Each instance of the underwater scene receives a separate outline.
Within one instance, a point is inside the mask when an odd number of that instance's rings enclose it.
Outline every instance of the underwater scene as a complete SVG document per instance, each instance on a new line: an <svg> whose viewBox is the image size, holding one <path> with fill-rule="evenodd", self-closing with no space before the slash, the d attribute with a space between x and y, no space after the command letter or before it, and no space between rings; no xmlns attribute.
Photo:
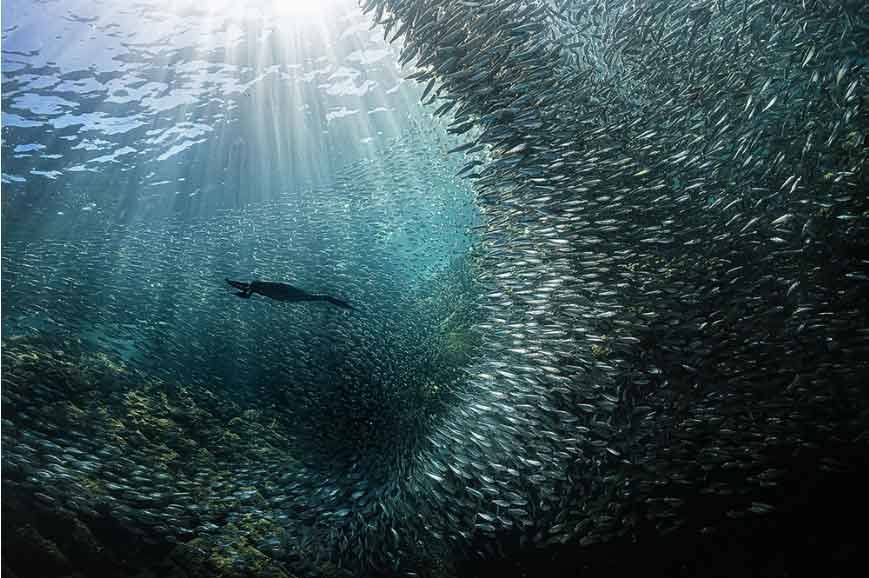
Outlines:
<svg viewBox="0 0 869 578"><path fill-rule="evenodd" d="M2 0L2 577L7 578L391 577L684 576L859 576L869 544L861 528L869 513L869 73L869 3L852 0Z"/></svg>

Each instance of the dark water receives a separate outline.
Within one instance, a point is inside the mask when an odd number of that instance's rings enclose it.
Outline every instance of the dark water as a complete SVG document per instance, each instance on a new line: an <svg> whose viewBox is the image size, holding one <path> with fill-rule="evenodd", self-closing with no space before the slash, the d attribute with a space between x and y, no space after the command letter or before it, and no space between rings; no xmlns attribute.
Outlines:
<svg viewBox="0 0 869 578"><path fill-rule="evenodd" d="M3 7L2 290L3 576L420 576L537 575L793 576L818 563L827 575L843 575L866 545L840 523L843 512L863 520L869 434L869 280L866 83L869 10L862 2L643 2L487 0L450 2L204 3L154 2L5 2ZM321 302L289 303L234 296L225 279L279 281L350 302L352 310Z"/></svg>

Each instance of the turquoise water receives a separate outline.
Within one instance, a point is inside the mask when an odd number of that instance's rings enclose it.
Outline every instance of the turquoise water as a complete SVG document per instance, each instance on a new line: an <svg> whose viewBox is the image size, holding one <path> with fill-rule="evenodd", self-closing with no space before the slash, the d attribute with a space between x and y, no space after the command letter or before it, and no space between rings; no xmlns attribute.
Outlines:
<svg viewBox="0 0 869 578"><path fill-rule="evenodd" d="M36 2L11 0L3 3L2 186L3 477L5 557L21 576L166 574L167 564L191 575L478 575L484 569L541 576L564 557L609 573L616 558L624 569L705 574L719 565L735 576L742 557L727 553L761 544L743 558L797 570L818 538L798 514L824 502L801 487L848 488L866 468L869 360L866 82L867 8L859 3L525 1L521 0L269 2ZM241 300L225 280L275 281L351 303L352 310L324 301L280 302L259 293ZM686 561L697 547L722 554L704 563Z"/></svg>
<svg viewBox="0 0 869 578"><path fill-rule="evenodd" d="M159 370L205 373L223 370L206 359L216 348L253 348L257 335L277 335L282 327L295 327L280 356L286 356L314 333L333 335L334 325L353 322L324 308L274 307L235 300L223 278L282 280L319 292L341 294L359 306L361 316L397 318L419 288L467 254L476 217L469 185L454 176L462 164L444 152L457 144L418 102L420 89L403 79L394 51L351 2L306 11L261 3L240 14L228 6L187 4L45 5L26 2L6 6L8 26L4 43L4 334L9 335L65 330L112 349L129 361L160 355ZM191 348L186 333L197 333L201 346ZM217 324L208 330L209 313Z"/></svg>

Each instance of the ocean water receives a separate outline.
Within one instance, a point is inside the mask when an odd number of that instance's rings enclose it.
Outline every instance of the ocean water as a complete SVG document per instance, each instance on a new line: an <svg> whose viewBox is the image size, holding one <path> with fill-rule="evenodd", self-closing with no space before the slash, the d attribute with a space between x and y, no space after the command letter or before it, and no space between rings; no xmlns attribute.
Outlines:
<svg viewBox="0 0 869 578"><path fill-rule="evenodd" d="M811 561L840 576L862 540L836 527L835 511L868 509L861 489L869 455L869 120L866 91L869 8L861 2L519 0L137 1L5 1L2 7L2 407L3 576L345 576L607 575L640 571L661 576L793 576ZM280 301L258 292L241 299L226 280L281 282L332 300Z"/></svg>

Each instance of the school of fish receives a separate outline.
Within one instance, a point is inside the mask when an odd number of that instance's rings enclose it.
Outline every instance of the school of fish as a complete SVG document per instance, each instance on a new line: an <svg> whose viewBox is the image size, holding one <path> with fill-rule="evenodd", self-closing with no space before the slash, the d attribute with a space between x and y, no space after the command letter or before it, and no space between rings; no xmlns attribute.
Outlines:
<svg viewBox="0 0 869 578"><path fill-rule="evenodd" d="M795 453L821 452L825 443L869 450L869 252L867 66L869 6L859 2L524 0L368 0L362 2L423 88L423 100L467 143L454 148L479 210L469 243L429 285L409 290L387 251L341 222L390 218L389 203L371 206L376 186L349 209L325 192L305 206L281 203L213 219L191 230L140 227L133 238L111 232L55 245L4 246L4 306L20 295L52 309L51 283L69 283L82 302L65 304L83 318L130 326L127 342L100 345L149 371L117 369L118 361L76 352L82 341L60 337L38 358L17 342L3 343L3 465L5 481L33 489L44 504L116 519L148 540L242 535L298 574L316 576L322 559L351 575L374 571L413 575L423 560L494 556L507 541L523 548L604 542L650 521L663 533L683 524L687 495L723 495L728 518L761 516L775 508L775 488ZM208 293L214 271L246 257L245 246L259 263L304 262L317 291L341 293L360 313L290 309L264 323L240 300L219 302ZM289 246L268 236L304 218L316 233ZM136 287L150 270L186 270L159 292ZM196 369L231 357L235 365L224 375L204 375ZM73 270L104 271L114 266L109 289ZM171 330L142 320L155 309L168 312ZM405 151L381 169L401 182ZM47 262L69 263L69 273L44 273ZM131 257L106 265L106 248ZM149 343L151 350L125 353L131 342ZM365 190L362 171L343 177ZM350 262L340 275L321 264ZM238 382L258 382L260 389L237 391Z"/></svg>

